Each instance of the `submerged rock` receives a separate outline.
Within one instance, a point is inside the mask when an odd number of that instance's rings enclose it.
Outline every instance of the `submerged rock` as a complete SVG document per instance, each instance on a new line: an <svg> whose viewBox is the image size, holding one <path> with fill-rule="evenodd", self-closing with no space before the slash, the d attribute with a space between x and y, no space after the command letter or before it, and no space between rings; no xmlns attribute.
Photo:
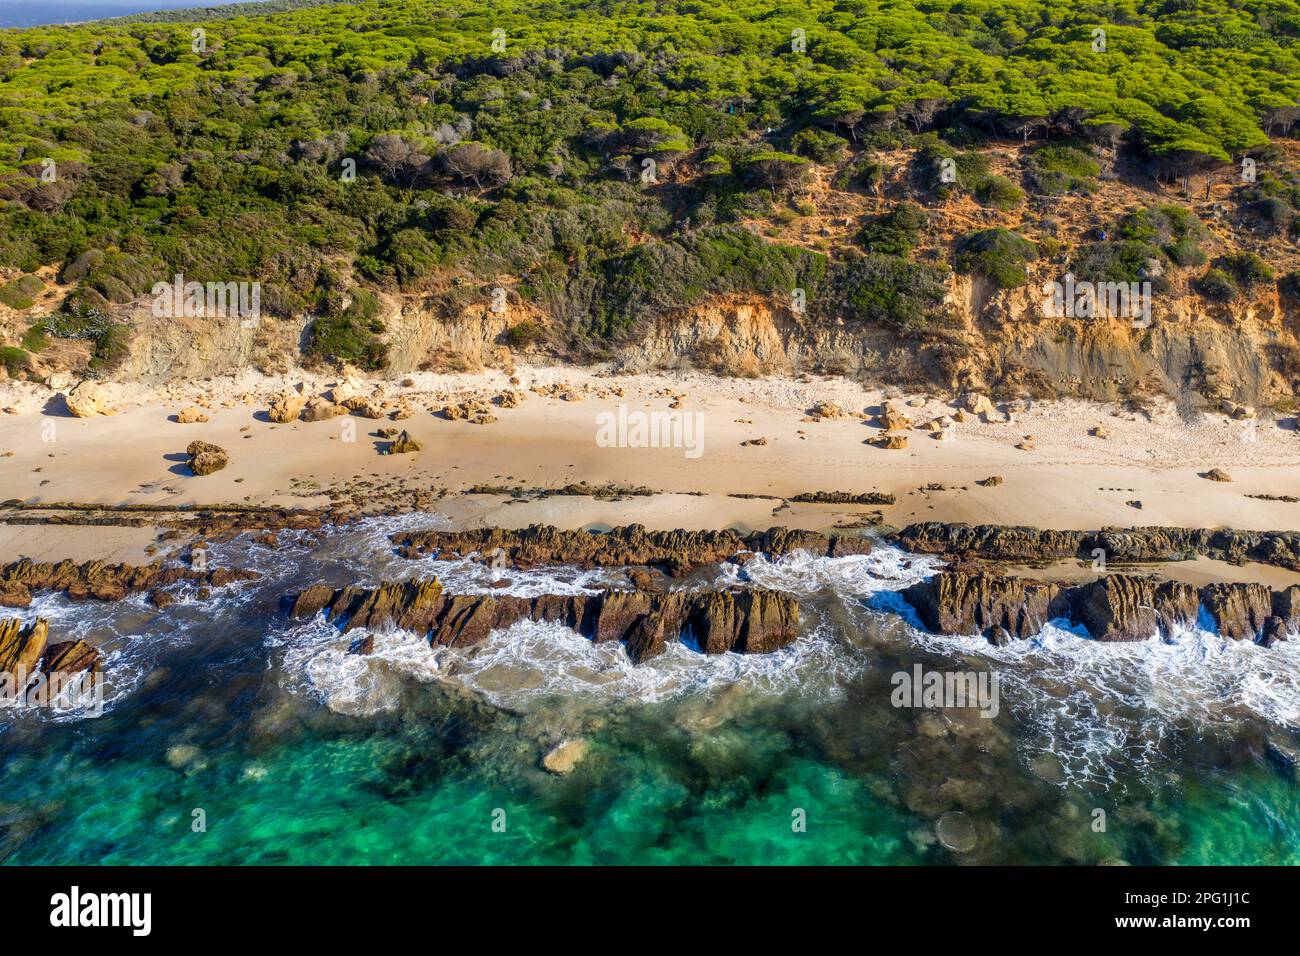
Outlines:
<svg viewBox="0 0 1300 956"><path fill-rule="evenodd" d="M545 754L542 760L543 767L552 773L559 775L571 773L586 755L589 748L589 742L582 738L563 741Z"/></svg>

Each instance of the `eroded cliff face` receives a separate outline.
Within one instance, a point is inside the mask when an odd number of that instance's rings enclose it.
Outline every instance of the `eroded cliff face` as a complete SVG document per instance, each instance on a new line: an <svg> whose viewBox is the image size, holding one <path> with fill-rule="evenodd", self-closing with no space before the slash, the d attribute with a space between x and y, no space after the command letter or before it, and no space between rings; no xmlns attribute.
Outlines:
<svg viewBox="0 0 1300 956"><path fill-rule="evenodd" d="M1256 405L1288 405L1300 390L1300 317L1273 294L1267 298L1220 307L1192 295L1156 300L1150 327L1135 327L1130 320L1045 317L1039 286L999 291L983 280L954 275L949 282L945 329L929 338L907 338L892 330L842 320L818 321L775 299L752 296L719 297L664 315L601 356L628 373L689 367L737 377L821 372L854 376L869 382L944 391L973 388L1008 397L1026 393L1042 398L1058 394L1111 401L1158 394L1205 400L1225 398ZM131 312L131 354L113 378L149 384L238 373L243 369L290 373L301 361L309 320L265 317L249 328L236 319L156 319L142 305ZM466 371L512 367L515 362L574 361L575 356L545 343L511 348L509 331L524 321L546 330L555 325L536 307L514 303L500 314L481 304L449 314L427 296L382 296L380 316L389 350L389 378L419 370Z"/></svg>

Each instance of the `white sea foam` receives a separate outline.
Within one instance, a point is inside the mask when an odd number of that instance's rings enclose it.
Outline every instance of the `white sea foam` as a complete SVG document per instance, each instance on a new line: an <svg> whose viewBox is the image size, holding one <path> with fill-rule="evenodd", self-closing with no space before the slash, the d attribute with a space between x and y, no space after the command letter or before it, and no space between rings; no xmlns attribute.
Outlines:
<svg viewBox="0 0 1300 956"><path fill-rule="evenodd" d="M1249 641L1232 641L1201 625L1179 630L1166 639L1155 637L1139 642L1100 642L1083 635L1064 621L1054 621L1030 639L995 648L979 636L945 637L914 631L916 644L940 653L980 656L998 668L1004 705L1032 730L1038 743L1028 748L1031 761L1035 750L1059 760L1063 782L1109 781L1117 764L1154 766L1173 731L1208 732L1254 718L1282 728L1300 728L1300 641L1291 640L1266 648Z"/></svg>
<svg viewBox="0 0 1300 956"><path fill-rule="evenodd" d="M343 713L368 714L394 708L399 703L400 685L389 679L398 675L423 681L445 680L475 692L494 705L521 711L554 695L577 699L596 707L618 701L651 703L732 684L770 695L796 691L806 697L838 695L844 682L863 663L844 649L827 628L813 627L792 646L767 655L705 655L678 641L670 642L665 652L639 665L633 663L621 642L596 643L562 624L524 620L492 633L483 643L467 649L431 647L425 638L393 631L356 629L344 636L321 619L299 630L285 652L284 667L291 690L302 680L331 708ZM367 635L374 636L374 651L368 655L348 654L352 642Z"/></svg>
<svg viewBox="0 0 1300 956"><path fill-rule="evenodd" d="M797 552L772 560L763 555L742 566L724 565L719 573L718 584L751 583L755 586L787 592L799 597L829 590L845 600L856 601L865 596L901 589L930 577L945 565L935 556L910 554L892 546L878 544L869 554L843 557L817 557L805 552Z"/></svg>

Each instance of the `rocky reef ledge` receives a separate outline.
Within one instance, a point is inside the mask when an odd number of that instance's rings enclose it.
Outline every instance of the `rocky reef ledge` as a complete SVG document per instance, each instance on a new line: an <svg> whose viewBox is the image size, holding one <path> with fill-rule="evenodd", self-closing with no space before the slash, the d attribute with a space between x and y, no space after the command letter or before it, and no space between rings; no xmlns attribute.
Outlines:
<svg viewBox="0 0 1300 956"><path fill-rule="evenodd" d="M103 668L101 652L83 639L50 644L47 619L39 618L26 626L18 617L0 620L0 692L0 696L25 697L36 692L32 686L67 687L79 680L81 690L91 690L101 678Z"/></svg>
<svg viewBox="0 0 1300 956"><path fill-rule="evenodd" d="M203 571L178 567L165 567L159 563L141 566L91 561L79 563L69 560L54 563L36 562L23 559L0 567L0 607L25 607L31 604L33 592L47 590L60 591L73 599L119 600L129 594L151 589L158 604L167 600L157 589L181 581L212 587L218 587L237 582L257 579L260 575L254 571L235 568L219 568Z"/></svg>
<svg viewBox="0 0 1300 956"><path fill-rule="evenodd" d="M1027 527L930 522L909 525L891 539L907 550L956 558L1036 564L1071 558L1095 558L1099 550L1108 562L1117 564L1178 561L1206 557L1235 564L1255 562L1300 572L1300 532L1280 531L1246 531L1164 527L1108 528L1096 531L1069 531L1043 530Z"/></svg>
<svg viewBox="0 0 1300 956"><path fill-rule="evenodd" d="M1085 628L1093 638L1103 641L1135 641L1169 633L1196 623L1203 606L1221 635L1237 640L1257 640L1266 646L1287 638L1287 632L1300 626L1300 584L1276 591L1259 583L1214 583L1199 587L1145 575L1111 574L1082 585L1071 586L986 571L946 570L901 592L929 631L947 634L981 634L996 644L1035 636L1049 620L1064 618Z"/></svg>
<svg viewBox="0 0 1300 956"><path fill-rule="evenodd" d="M562 564L583 568L637 566L659 567L672 576L681 576L702 565L725 562L757 552L778 556L801 550L820 556L835 557L870 553L873 540L857 535L831 535L786 528L743 534L730 530L704 531L648 531L643 525L635 524L600 532L561 529L537 524L521 530L487 528L463 531L426 531L397 533L390 538L403 557L413 558L431 555L452 558L475 554L485 562L497 560L519 569Z"/></svg>
<svg viewBox="0 0 1300 956"><path fill-rule="evenodd" d="M689 632L699 650L709 654L773 652L794 642L799 614L797 602L790 596L762 589L737 589L702 592L607 591L589 595L545 595L533 597L446 594L436 579L382 584L376 588L313 586L287 600L294 618L310 618L324 611L331 622L339 623L345 633L353 628L393 626L427 636L434 646L469 647L486 639L491 632L523 620L561 623L598 642L623 641L633 662L639 663L664 652L670 642ZM373 649L369 636L353 645L353 652L368 653Z"/></svg>

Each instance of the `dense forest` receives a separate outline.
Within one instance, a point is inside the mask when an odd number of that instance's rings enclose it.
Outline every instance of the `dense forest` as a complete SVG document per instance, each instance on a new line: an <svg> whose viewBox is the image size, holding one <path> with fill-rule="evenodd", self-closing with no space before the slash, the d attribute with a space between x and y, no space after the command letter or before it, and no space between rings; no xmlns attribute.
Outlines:
<svg viewBox="0 0 1300 956"><path fill-rule="evenodd" d="M1199 176L1235 176L1242 160L1257 159L1260 171L1233 194L1257 235L1297 239L1300 184L1284 157L1300 117L1300 4L1293 0L1068 0L729 0L644 2L375 0L210 16L0 31L0 265L11 267L0 301L21 309L43 284L32 272L54 265L71 294L4 355L11 373L51 335L94 340L94 371L111 368L128 332L113 312L179 272L191 281L261 281L264 310L312 317L310 354L379 368L385 361L375 291L436 295L452 311L510 276L509 295L536 305L550 325L510 329L516 344L546 336L571 353L597 354L656 315L721 293L805 293L812 316L883 325L909 337L943 336L943 279L953 271L979 273L1003 289L1027 282L1026 264L1058 253L1051 240L996 226L957 237L944 257L912 255L935 211L960 198L1003 212L1054 197L1085 196L1120 166L1190 194ZM1264 283L1298 284L1247 250L1206 261L1203 225L1184 209L1152 202L1111 223L1070 259L1079 275L1126 281L1151 275L1151 262L1195 271L1195 290L1208 299L1230 299ZM855 226L854 241L815 249L754 227L806 215L800 188L815 176L844 192L878 196L899 152L908 156L908 194ZM1013 175L991 168L985 148L1010 142L1026 156Z"/></svg>

